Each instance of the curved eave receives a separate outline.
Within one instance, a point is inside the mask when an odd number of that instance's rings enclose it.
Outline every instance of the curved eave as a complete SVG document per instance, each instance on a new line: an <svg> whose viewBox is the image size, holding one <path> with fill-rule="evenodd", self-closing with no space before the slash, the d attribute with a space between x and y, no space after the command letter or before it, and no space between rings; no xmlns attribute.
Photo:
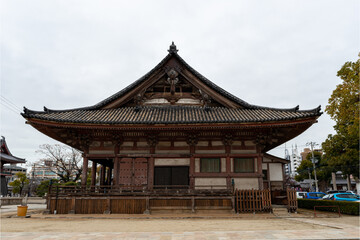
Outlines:
<svg viewBox="0 0 360 240"><path fill-rule="evenodd" d="M212 123L183 123L177 124L171 123L167 123L141 124L109 124L87 123L61 122L44 120L31 118L27 118L28 123L32 125L36 128L36 125L39 125L57 128L66 128L89 129L151 129L190 129L195 128L199 129L216 128L220 128L222 129L227 128L231 129L238 128L264 128L275 127L288 126L307 123L316 124L318 116L304 118L280 121L244 122L230 123L232 122Z"/></svg>

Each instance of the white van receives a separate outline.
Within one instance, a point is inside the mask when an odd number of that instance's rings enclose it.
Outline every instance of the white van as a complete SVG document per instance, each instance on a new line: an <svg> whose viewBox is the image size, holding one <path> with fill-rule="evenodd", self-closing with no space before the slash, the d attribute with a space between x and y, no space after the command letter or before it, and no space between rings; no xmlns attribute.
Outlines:
<svg viewBox="0 0 360 240"><path fill-rule="evenodd" d="M298 198L305 198L307 192L296 192L297 199Z"/></svg>

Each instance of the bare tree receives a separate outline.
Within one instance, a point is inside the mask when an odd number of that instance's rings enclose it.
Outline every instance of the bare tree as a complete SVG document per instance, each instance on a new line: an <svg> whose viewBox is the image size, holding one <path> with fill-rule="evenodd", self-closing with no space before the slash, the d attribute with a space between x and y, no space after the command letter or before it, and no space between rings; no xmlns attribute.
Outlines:
<svg viewBox="0 0 360 240"><path fill-rule="evenodd" d="M81 152L73 148L63 145L56 144L54 145L46 144L42 144L36 152L43 156L42 160L49 169L51 171L59 176L62 182L77 181L81 177L82 169L82 161Z"/></svg>

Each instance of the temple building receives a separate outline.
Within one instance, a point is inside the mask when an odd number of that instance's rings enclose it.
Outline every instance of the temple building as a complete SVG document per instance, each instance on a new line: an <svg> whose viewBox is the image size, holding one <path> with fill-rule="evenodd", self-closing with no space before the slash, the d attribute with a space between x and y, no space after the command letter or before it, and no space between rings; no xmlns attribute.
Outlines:
<svg viewBox="0 0 360 240"><path fill-rule="evenodd" d="M289 161L267 154L266 152L299 135L315 123L321 114L320 107L309 110L299 110L298 106L288 109L265 107L250 104L226 91L212 82L188 65L179 55L176 46L172 43L165 58L145 75L122 90L92 106L63 110L54 110L44 107L44 111L35 111L24 108L23 116L27 123L46 135L83 152L83 166L82 185L86 184L89 162L92 162L91 181L92 186L96 185L97 166L101 165L100 184L124 187L132 187L149 190L166 187L186 187L190 189L220 188L255 189L276 189L283 188L284 178L284 165Z"/></svg>
<svg viewBox="0 0 360 240"><path fill-rule="evenodd" d="M26 168L22 168L18 166L15 165L18 164L22 164L26 162L26 160L15 156L11 153L8 147L6 142L5 137L1 136L0 143L0 170L1 192L1 196L7 196L9 193L9 188L8 183L14 180L16 172L24 172L26 175Z"/></svg>

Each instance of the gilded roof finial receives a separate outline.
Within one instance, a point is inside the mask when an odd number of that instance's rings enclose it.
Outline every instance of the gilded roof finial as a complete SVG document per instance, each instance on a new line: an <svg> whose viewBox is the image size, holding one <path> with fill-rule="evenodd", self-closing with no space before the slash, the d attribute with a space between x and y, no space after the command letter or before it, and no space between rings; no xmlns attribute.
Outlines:
<svg viewBox="0 0 360 240"><path fill-rule="evenodd" d="M178 51L176 47L176 46L172 40L172 43L169 48L168 52L171 53L177 53Z"/></svg>

